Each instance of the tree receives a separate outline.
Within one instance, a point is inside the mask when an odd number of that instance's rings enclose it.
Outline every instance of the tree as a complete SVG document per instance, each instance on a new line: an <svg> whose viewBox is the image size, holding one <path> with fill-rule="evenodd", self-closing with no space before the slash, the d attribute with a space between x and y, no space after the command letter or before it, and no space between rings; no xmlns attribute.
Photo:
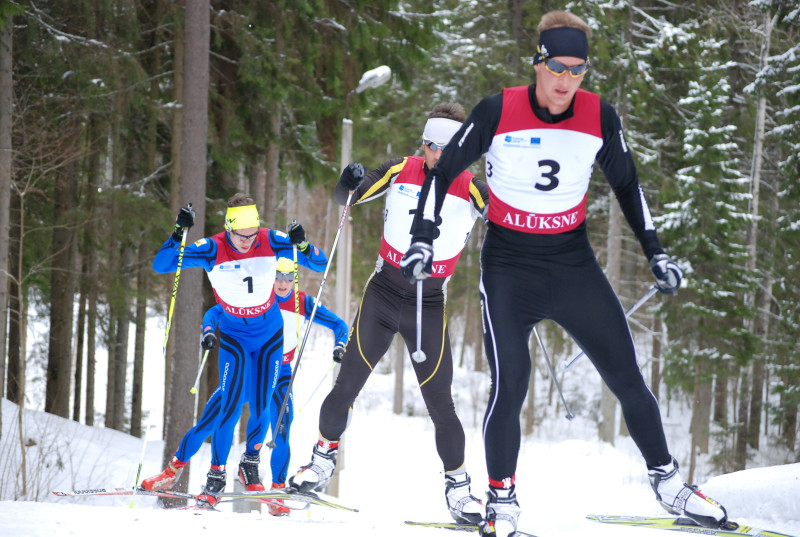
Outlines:
<svg viewBox="0 0 800 537"><path fill-rule="evenodd" d="M196 213L196 225L190 233L202 232L205 219L206 173L206 162L208 131L209 53L210 25L208 0L187 2L185 13L186 54L184 67L183 134L181 155L182 171L180 197L187 202L191 202ZM185 395L193 384L197 352L196 340L202 319L202 280L204 276L201 270L183 272L175 309L174 336L176 342L171 371L171 385L163 460L167 464L184 434L192 425L194 408L192 400ZM186 490L187 475L181 482L182 490Z"/></svg>

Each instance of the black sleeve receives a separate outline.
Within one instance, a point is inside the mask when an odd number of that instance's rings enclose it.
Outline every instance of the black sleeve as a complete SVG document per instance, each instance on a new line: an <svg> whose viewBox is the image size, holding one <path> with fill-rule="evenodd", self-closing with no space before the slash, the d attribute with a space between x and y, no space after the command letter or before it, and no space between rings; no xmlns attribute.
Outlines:
<svg viewBox="0 0 800 537"><path fill-rule="evenodd" d="M489 148L500 121L502 109L502 92L485 98L476 105L462 126L452 138L443 152L436 166L428 173L422 188L415 218L412 228L412 235L418 221L423 215L432 181L435 185L434 200L434 220L438 217L447 191L453 180L468 167L482 156Z"/></svg>
<svg viewBox="0 0 800 537"><path fill-rule="evenodd" d="M601 126L603 145L597 155L597 160L619 203L626 220L639 241L645 255L649 259L657 253L663 253L651 215L638 180L638 176L632 156L624 138L621 122L615 110L611 105L601 101Z"/></svg>
<svg viewBox="0 0 800 537"><path fill-rule="evenodd" d="M400 157L385 162L376 168L369 172L359 187L355 190L351 199L351 204L353 204L369 201L385 193L391 184L391 180L401 171L407 159ZM338 182L334 190L334 200L339 206L344 206L350 192Z"/></svg>

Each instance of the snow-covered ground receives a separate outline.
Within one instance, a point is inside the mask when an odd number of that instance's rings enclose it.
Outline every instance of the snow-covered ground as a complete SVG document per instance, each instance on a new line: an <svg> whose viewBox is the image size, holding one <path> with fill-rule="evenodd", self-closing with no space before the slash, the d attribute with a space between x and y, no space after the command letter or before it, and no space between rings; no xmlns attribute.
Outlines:
<svg viewBox="0 0 800 537"><path fill-rule="evenodd" d="M420 411L422 402L412 376L406 375L406 407L415 407L416 416L396 415L391 412L394 376L377 370L357 401L352 423L345 436L339 502L360 509L357 514L316 507L277 519L264 512L237 513L226 503L219 512L168 511L155 508L155 499L122 497L56 498L50 490L132 486L142 451L142 441L119 432L87 426L31 410L24 410L20 436L17 407L3 399L3 435L0 441L0 522L0 537L104 537L160 535L290 535L294 537L351 537L355 535L387 535L405 537L448 535L446 530L405 526L404 519L449 521L444 499L443 475L434 445L432 423ZM517 494L523 510L519 529L544 537L612 536L653 537L654 529L616 528L585 520L587 514L663 515L648 485L645 468L632 441L621 436L613 446L596 441L596 424L587 414L567 422L561 410L550 407L534 434L524 439L517 472ZM775 465L710 478L707 461L698 467L696 480L704 491L725 505L733 521L800 536L800 464ZM330 385L330 376L310 400L311 394L330 366L330 341L318 336L305 356L295 384L295 402L298 407L292 433L293 469L307 462L317 433L318 408ZM483 498L487 480L479 425L484 403L472 400L485 389L485 375L458 370L454 384L458 407L467 435L467 467L473 479L473 493ZM669 410L662 408L671 449L688 473L686 419L673 404ZM565 391L592 391L599 383L587 360L569 371ZM210 456L207 445L194 457L189 490L196 493L204 482ZM152 438L147 442L142 475L147 476L160 471L163 442ZM23 443L26 447L25 491L21 486L19 461ZM239 444L232 449L229 462L233 470L243 448ZM233 471L229 472L228 490L233 490ZM269 473L267 463L262 462L262 473Z"/></svg>

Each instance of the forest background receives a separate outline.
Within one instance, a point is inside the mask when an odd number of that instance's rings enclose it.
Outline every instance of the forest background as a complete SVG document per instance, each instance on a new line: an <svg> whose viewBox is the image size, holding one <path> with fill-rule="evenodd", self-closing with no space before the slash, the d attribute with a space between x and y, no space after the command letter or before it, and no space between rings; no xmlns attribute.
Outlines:
<svg viewBox="0 0 800 537"><path fill-rule="evenodd" d="M142 378L147 316L166 317L176 278L151 271L152 257L168 235L179 207L191 201L198 216L189 241L221 231L226 199L239 190L256 198L265 226L283 230L292 218L303 224L311 241L330 252L341 214L331 195L339 174L343 119L353 120L352 159L372 168L390 158L420 153L421 132L427 112L438 102L457 101L469 111L481 98L509 86L531 83L538 19L550 9L566 9L582 16L595 29L590 44L591 67L582 87L598 93L619 111L664 248L684 269L684 285L677 297L657 296L630 318L641 364L655 395L663 402L680 401L691 409L692 456L709 453L720 473L745 468L765 442L796 463L800 398L798 262L800 239L800 9L794 1L766 0L469 1L260 0L243 1L93 0L0 1L0 353L0 394L16 404L142 437L148 413L141 401L147 383L164 383L165 460L193 421L193 401L181 395L195 381L201 316L214 299L201 270L182 273L161 377ZM600 172L590 186L588 220L593 247L626 309L654 284L647 264ZM485 371L477 295L480 244L486 226L478 222L448 290L449 325L458 367ZM330 271L321 299L328 305L345 288L338 313L348 321L379 250L382 203L352 209L352 278ZM604 390L598 401L570 401L575 410L594 417L602 441L626 434L613 398ZM547 405L559 405L535 337L530 343L535 365L522 426L529 435L542 414L532 395L548 389ZM538 328L555 362L570 358L577 350L560 327L546 321ZM356 94L361 74L383 64L391 68L390 83ZM34 323L50 327L45 345L27 345L27 328ZM201 387L201 401L218 383L215 368L207 366ZM107 349L107 378L96 378L97 348ZM402 380L403 351L396 349L389 364ZM314 294L321 276L303 273L306 290ZM107 396L103 408L95 403L98 384ZM402 389L396 392L395 411L403 413ZM471 170L483 177L481 161Z"/></svg>

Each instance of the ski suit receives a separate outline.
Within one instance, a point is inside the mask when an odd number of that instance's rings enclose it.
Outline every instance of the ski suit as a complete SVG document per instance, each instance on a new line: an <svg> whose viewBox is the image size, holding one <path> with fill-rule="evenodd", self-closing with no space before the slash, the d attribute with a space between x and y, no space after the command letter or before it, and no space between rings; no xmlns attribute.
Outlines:
<svg viewBox="0 0 800 537"><path fill-rule="evenodd" d="M279 431L275 438L275 447L272 451L270 463L273 483L281 484L286 482L288 467L291 455L289 440L291 426L293 419L293 395L290 393L280 429L277 429L277 420L292 374L292 364L298 347L298 339L295 306L295 293L293 289L284 297L276 296L284 321L284 353L272 399L270 411L270 422L273 432ZM335 346L346 346L348 334L348 327L344 321L329 310L320 302L314 315L313 322L328 328L334 333ZM316 300L301 290L299 306L303 321L300 326L302 339L304 332L304 324L309 319Z"/></svg>
<svg viewBox="0 0 800 537"><path fill-rule="evenodd" d="M197 451L208 434L208 428L212 430L212 466L225 466L230 451L235 427L239 419L244 402L250 401L250 416L247 427L246 452L248 456L257 456L269 428L269 403L283 353L283 321L273 290L277 257L293 258L292 245L287 235L279 231L261 228L253 245L245 254L234 249L225 231L185 247L182 268L201 267L206 271L217 301L223 311L219 319L219 354L218 361L220 384L204 410L203 417L184 437L176 453L178 459L185 462ZM153 269L161 274L176 271L180 245L171 235L157 253L153 262ZM317 248L311 245L307 254L298 253L298 263L318 272L324 270L328 258Z"/></svg>
<svg viewBox="0 0 800 537"><path fill-rule="evenodd" d="M616 111L596 95L579 89L569 109L555 117L537 105L534 85L510 88L480 101L453 139L460 142L448 146L430 175L418 207L425 207L427 190L433 182L437 209L442 206L440 191L481 155L486 154L486 176L490 192L489 223L481 254L481 295L485 347L492 381L483 430L488 474L492 487L507 487L514 482L520 439L519 415L527 392L531 366L528 342L534 324L549 318L565 329L587 355L619 401L630 433L648 465L661 465L671 460L665 439L658 404L641 375L624 311L595 257L588 238L585 220L587 192L595 160L600 166L647 258L662 251Z"/></svg>
<svg viewBox="0 0 800 537"><path fill-rule="evenodd" d="M422 157L406 157L393 159L372 170L352 195L357 204L368 202L385 194L384 228L380 251L375 270L366 283L334 387L323 403L320 414L319 427L321 436L331 441L337 441L345 431L351 406L374 368L389 348L396 333L400 333L410 354L416 351L416 288L402 277L398 264L411 239L410 230L417 198L427 170ZM456 178L447 193L442 214L448 216L435 243L437 248L433 264L435 273L423 283L422 334L421 348L427 357L425 361L412 363L424 400L434 425L437 450L446 471L456 470L464 464L465 437L463 428L456 414L451 392L453 366L445 312L446 286L477 218L483 214L488 196L485 183L465 171ZM349 193L340 183L333 193L338 204L343 205Z"/></svg>

